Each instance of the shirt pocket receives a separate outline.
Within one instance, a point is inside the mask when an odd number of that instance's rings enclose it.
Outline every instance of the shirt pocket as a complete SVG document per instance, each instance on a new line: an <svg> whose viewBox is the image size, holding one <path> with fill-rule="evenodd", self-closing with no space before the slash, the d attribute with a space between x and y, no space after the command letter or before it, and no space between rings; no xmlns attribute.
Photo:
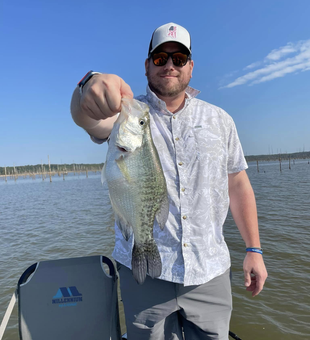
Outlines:
<svg viewBox="0 0 310 340"><path fill-rule="evenodd" d="M195 140L197 151L201 158L206 158L216 160L220 159L224 156L225 152L225 146L221 134L211 130L206 126L198 125L191 128L191 132L192 136Z"/></svg>
<svg viewBox="0 0 310 340"><path fill-rule="evenodd" d="M184 136L184 150L186 150L186 154L193 160L193 159L198 158L199 160L200 154L200 150L198 144L198 140L197 138L193 127L188 127L186 132Z"/></svg>

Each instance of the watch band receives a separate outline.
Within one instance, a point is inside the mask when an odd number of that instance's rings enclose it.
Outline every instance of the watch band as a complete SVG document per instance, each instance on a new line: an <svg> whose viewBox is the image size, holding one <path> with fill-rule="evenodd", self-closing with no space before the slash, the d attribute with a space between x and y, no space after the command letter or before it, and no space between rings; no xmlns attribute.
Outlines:
<svg viewBox="0 0 310 340"><path fill-rule="evenodd" d="M77 85L79 86L79 90L80 94L82 94L83 86L94 76L92 75L98 74L102 74L99 72L95 72L91 70L92 71L90 71L79 81Z"/></svg>

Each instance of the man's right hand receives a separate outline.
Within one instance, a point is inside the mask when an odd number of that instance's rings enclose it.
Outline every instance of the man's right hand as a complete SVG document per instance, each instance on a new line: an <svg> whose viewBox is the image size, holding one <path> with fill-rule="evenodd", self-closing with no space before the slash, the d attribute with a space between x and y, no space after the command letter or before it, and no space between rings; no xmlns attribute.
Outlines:
<svg viewBox="0 0 310 340"><path fill-rule="evenodd" d="M115 115L121 111L121 99L124 97L129 98L133 98L133 94L129 85L125 83L125 81L116 75L108 74L96 74L85 84L80 95L78 86L74 91L71 102L71 115L76 124L86 130L91 135L100 139L104 139L108 137L112 129L117 117Z"/></svg>
<svg viewBox="0 0 310 340"><path fill-rule="evenodd" d="M121 98L125 97L128 98L133 98L133 94L129 85L121 78L116 75L110 74L96 74L84 85L80 101L80 106L83 113L96 120L105 119L113 116L121 111Z"/></svg>

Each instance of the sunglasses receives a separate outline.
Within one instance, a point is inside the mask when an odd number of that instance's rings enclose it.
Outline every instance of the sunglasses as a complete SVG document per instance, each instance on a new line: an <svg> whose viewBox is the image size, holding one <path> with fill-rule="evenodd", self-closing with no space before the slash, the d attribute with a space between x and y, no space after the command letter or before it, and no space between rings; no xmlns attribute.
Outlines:
<svg viewBox="0 0 310 340"><path fill-rule="evenodd" d="M157 53L153 53L152 55L152 59L155 66L165 66L170 56L172 60L174 65L174 66L181 67L185 66L188 60L189 58L190 60L190 55L179 52L170 53L166 52L159 52Z"/></svg>

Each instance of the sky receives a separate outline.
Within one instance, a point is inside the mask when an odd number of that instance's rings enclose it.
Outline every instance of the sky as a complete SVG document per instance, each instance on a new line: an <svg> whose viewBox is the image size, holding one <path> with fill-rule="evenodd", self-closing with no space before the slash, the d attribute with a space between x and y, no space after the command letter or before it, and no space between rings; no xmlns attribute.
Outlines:
<svg viewBox="0 0 310 340"><path fill-rule="evenodd" d="M104 163L107 148L106 144L98 145L92 142L87 133L73 122L70 112L70 104L72 93L77 83L89 70L120 75L130 86L135 95L145 94L146 84L144 64L152 31L167 22L174 22L187 28L191 35L194 66L193 77L189 85L201 91L198 98L220 107L230 114L235 122L245 155L287 153L310 151L310 39L310 0L251 0L217 0L148 2L144 1L64 0L43 1L35 0L1 0L0 5L0 37L1 41L0 86L0 167L47 163L49 157L52 164L75 163Z"/></svg>

